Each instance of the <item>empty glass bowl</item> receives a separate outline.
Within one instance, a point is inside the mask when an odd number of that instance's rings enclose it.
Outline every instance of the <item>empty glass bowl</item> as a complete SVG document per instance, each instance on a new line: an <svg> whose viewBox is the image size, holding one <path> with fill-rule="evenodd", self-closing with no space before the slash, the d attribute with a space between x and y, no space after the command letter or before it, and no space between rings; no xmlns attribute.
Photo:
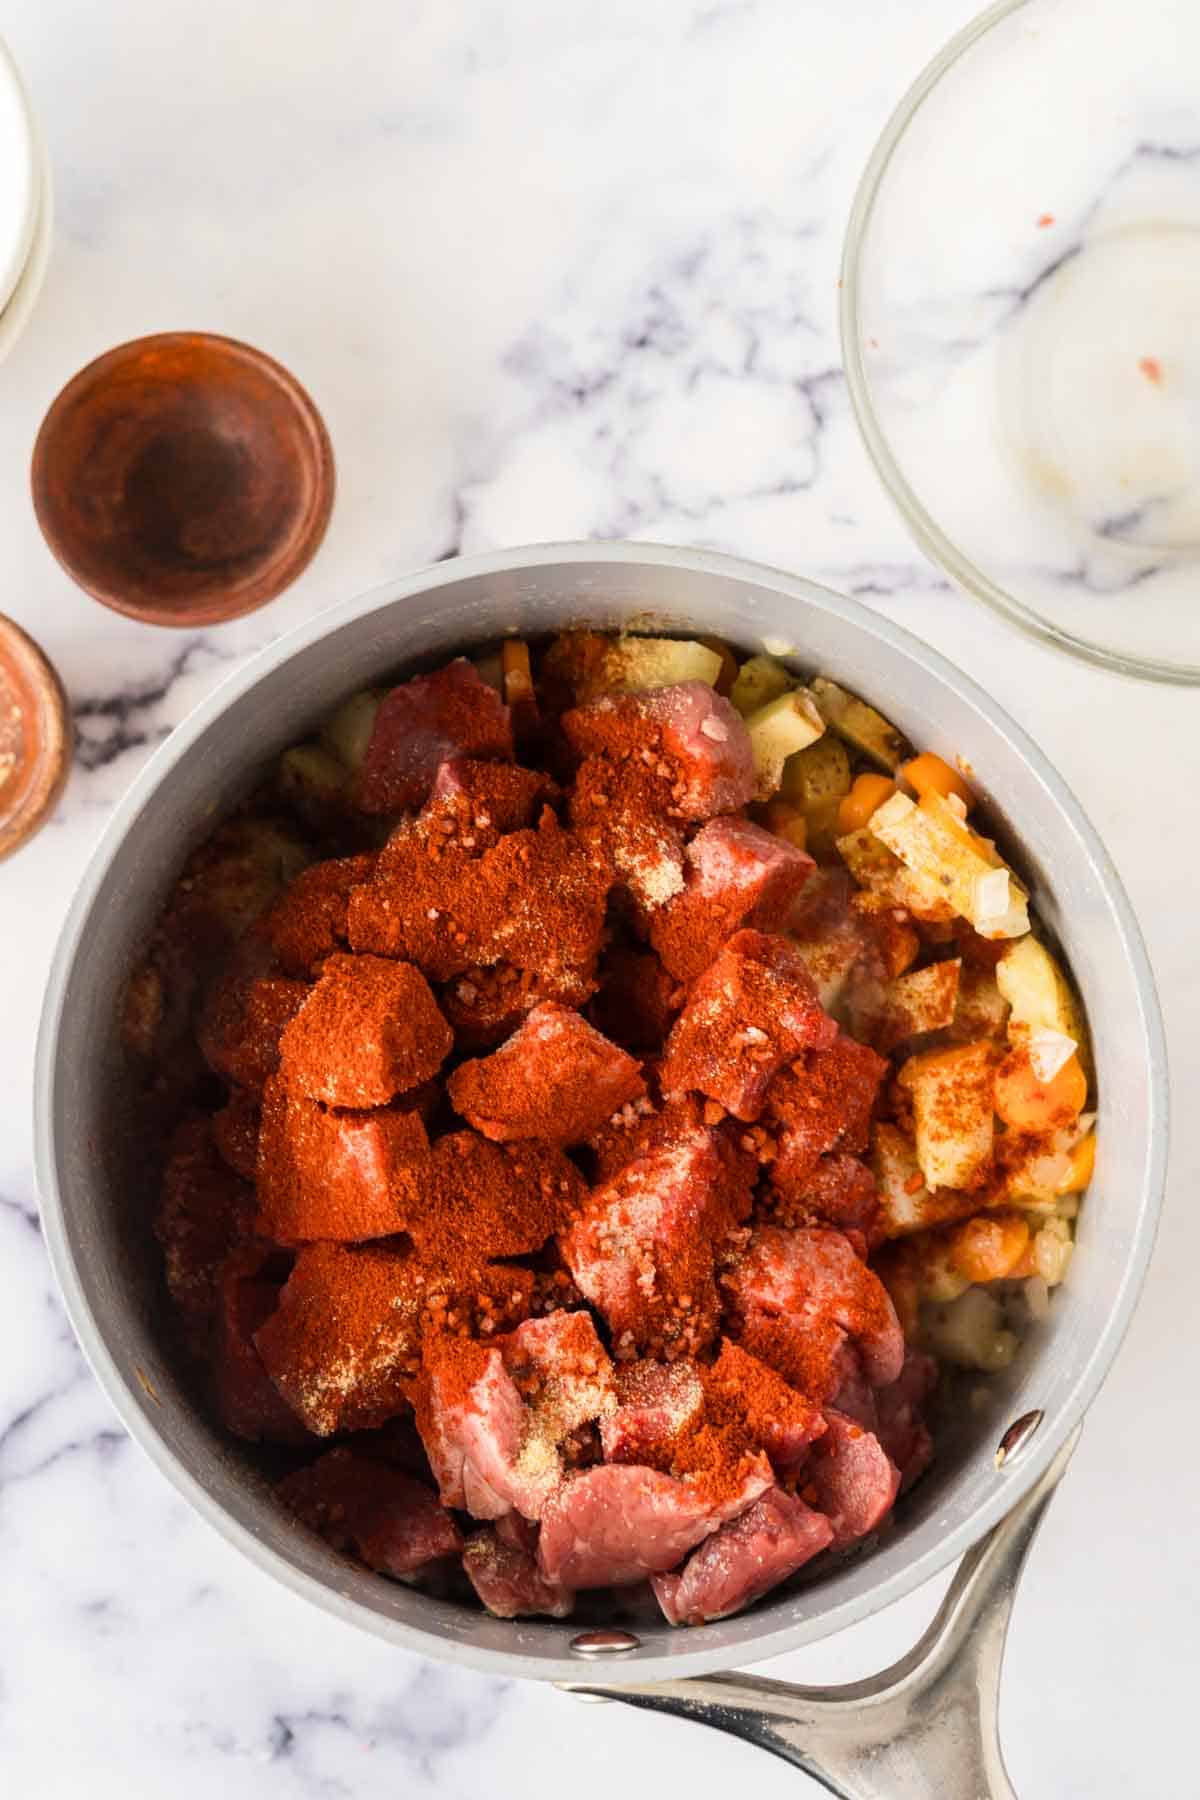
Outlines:
<svg viewBox="0 0 1200 1800"><path fill-rule="evenodd" d="M861 181L848 228L842 290L843 350L853 404L870 453L920 544L962 587L1035 633L1091 661L1165 681L1200 680L1200 0L1001 0L960 33L919 77L890 120Z"/></svg>

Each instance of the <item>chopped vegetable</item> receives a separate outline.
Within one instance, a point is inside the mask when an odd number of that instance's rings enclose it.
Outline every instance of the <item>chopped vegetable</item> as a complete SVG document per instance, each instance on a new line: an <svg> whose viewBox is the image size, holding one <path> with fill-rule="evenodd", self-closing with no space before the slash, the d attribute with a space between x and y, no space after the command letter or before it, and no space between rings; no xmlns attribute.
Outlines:
<svg viewBox="0 0 1200 1800"><path fill-rule="evenodd" d="M839 832L842 836L864 829L875 811L897 792L895 783L886 776L873 773L859 774L842 800L838 815Z"/></svg>
<svg viewBox="0 0 1200 1800"><path fill-rule="evenodd" d="M929 1188L964 1188L972 1185L987 1168L992 1158L994 1135L993 1091L995 1054L991 1043L983 1042L930 1052L910 1058L899 1070L898 1081L912 1096L917 1160Z"/></svg>
<svg viewBox="0 0 1200 1800"><path fill-rule="evenodd" d="M523 640L511 639L505 641L501 648L502 696L512 713L514 732L522 738L537 726L539 711L533 683L528 645Z"/></svg>
<svg viewBox="0 0 1200 1800"><path fill-rule="evenodd" d="M912 873L942 893L953 908L987 938L1014 938L1029 930L1026 892L989 843L964 825L941 796L931 792L917 805L898 792L872 815L867 829L896 855Z"/></svg>
<svg viewBox="0 0 1200 1800"><path fill-rule="evenodd" d="M950 922L955 914L941 889L932 879L914 873L866 827L837 839L837 850L851 875L860 886L897 907L906 909L923 922Z"/></svg>
<svg viewBox="0 0 1200 1800"><path fill-rule="evenodd" d="M718 693L729 698L739 673L739 665L731 648L722 640L715 637L706 637L698 640L704 647L710 650L720 658L720 670L712 684Z"/></svg>
<svg viewBox="0 0 1200 1800"><path fill-rule="evenodd" d="M906 973L890 983L884 993L884 1031L889 1044L898 1044L909 1038L943 1029L954 1021L962 965L959 959L949 959Z"/></svg>
<svg viewBox="0 0 1200 1800"><path fill-rule="evenodd" d="M1010 1054L997 1069L995 1079L995 1109L1004 1122L1018 1131L1037 1135L1067 1125L1082 1111L1087 1099L1087 1080L1077 1055L1072 1054L1050 1081L1039 1080L1027 1050L1017 1050Z"/></svg>
<svg viewBox="0 0 1200 1800"><path fill-rule="evenodd" d="M754 760L757 798L765 800L772 797L779 789L785 764L789 758L816 741L826 729L807 691L798 688L781 695L753 713L746 719Z"/></svg>
<svg viewBox="0 0 1200 1800"><path fill-rule="evenodd" d="M1031 1234L1027 1220L1014 1213L980 1214L953 1228L950 1240L950 1259L952 1266L973 1283L1003 1279L1013 1273L1030 1246Z"/></svg>
<svg viewBox="0 0 1200 1800"><path fill-rule="evenodd" d="M304 822L319 831L328 829L344 807L349 773L341 761L320 744L305 744L285 751L279 761L278 782L280 797Z"/></svg>
<svg viewBox="0 0 1200 1800"><path fill-rule="evenodd" d="M973 1286L947 1305L927 1307L923 1315L925 1341L936 1354L961 1366L993 1372L1006 1367L1013 1359L1018 1341L1014 1333L1005 1327L1003 1310L995 1297L982 1287Z"/></svg>
<svg viewBox="0 0 1200 1800"><path fill-rule="evenodd" d="M891 773L895 772L907 753L908 747L901 733L873 708L859 698L825 677L817 677L812 684L812 695L824 721L840 738Z"/></svg>
<svg viewBox="0 0 1200 1800"><path fill-rule="evenodd" d="M953 795L968 809L974 804L975 796L965 781L945 760L933 753L926 751L901 765L899 773L921 798L932 791L946 799Z"/></svg>
<svg viewBox="0 0 1200 1800"><path fill-rule="evenodd" d="M1040 1029L1058 1033L1080 1045L1086 1045L1086 1031L1081 1008L1061 967L1042 942L1031 934L1008 947L997 964L996 979L1000 992L1011 1006L1009 1037L1015 1044L1024 1041L1033 1032Z"/></svg>
<svg viewBox="0 0 1200 1800"><path fill-rule="evenodd" d="M798 804L805 811L830 799L839 800L849 791L851 780L849 757L843 743L826 733L816 741L789 758L784 768L781 789L783 797Z"/></svg>
<svg viewBox="0 0 1200 1800"><path fill-rule="evenodd" d="M326 722L320 734L322 744L352 773L356 773L364 764L382 697L380 693L365 690L344 703Z"/></svg>
<svg viewBox="0 0 1200 1800"><path fill-rule="evenodd" d="M737 711L747 717L797 685L796 679L787 668L773 657L761 654L750 657L741 667L729 696Z"/></svg>

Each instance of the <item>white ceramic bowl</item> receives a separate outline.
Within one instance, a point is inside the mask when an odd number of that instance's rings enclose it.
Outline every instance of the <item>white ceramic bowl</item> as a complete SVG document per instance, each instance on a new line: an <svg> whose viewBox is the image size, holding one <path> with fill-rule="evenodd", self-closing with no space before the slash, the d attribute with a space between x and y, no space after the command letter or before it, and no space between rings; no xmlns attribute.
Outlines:
<svg viewBox="0 0 1200 1800"><path fill-rule="evenodd" d="M42 285L49 256L52 231L51 178L45 149L22 79L5 44L0 39L0 362L9 353L27 322Z"/></svg>

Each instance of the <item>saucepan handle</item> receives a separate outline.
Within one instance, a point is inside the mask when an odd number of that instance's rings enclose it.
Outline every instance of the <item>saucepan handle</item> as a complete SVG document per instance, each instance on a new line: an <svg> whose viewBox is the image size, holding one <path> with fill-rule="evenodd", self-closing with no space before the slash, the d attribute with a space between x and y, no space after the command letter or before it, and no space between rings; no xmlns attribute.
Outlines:
<svg viewBox="0 0 1200 1800"><path fill-rule="evenodd" d="M1078 1428L1034 1487L962 1562L935 1619L912 1651L876 1677L839 1687L805 1687L734 1674L635 1686L569 1683L571 1693L612 1699L711 1726L751 1742L796 1765L845 1800L1018 1800L1004 1766L998 1731L999 1683L1008 1622L1022 1568L1039 1524L1077 1444Z"/></svg>

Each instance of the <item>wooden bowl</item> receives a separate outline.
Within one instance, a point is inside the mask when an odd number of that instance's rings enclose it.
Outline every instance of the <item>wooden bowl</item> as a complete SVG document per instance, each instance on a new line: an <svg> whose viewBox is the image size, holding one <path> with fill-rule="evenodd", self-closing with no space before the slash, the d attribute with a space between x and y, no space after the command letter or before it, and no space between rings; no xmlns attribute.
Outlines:
<svg viewBox="0 0 1200 1800"><path fill-rule="evenodd" d="M34 508L48 544L64 568L89 594L115 610L149 623L185 627L213 624L246 614L279 594L311 560L326 530L335 488L332 450L322 419L307 393L286 370L260 351L232 339L205 333L167 333L132 341L107 352L79 372L57 396L42 424L32 458Z"/></svg>
<svg viewBox="0 0 1200 1800"><path fill-rule="evenodd" d="M11 621L0 615L0 859L11 854L23 845L47 818L65 782L71 760L71 737L67 704L57 673L33 640Z"/></svg>

